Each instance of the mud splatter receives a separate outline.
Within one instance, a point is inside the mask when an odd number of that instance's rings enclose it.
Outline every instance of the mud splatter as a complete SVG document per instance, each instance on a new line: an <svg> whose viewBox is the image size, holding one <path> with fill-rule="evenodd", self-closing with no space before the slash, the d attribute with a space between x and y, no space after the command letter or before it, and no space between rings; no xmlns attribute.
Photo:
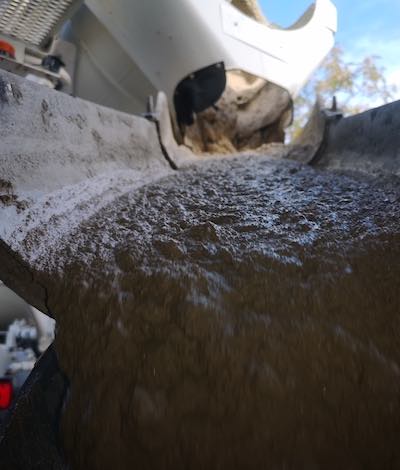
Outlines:
<svg viewBox="0 0 400 470"><path fill-rule="evenodd" d="M0 178L0 193L10 194L12 192L13 186L11 182Z"/></svg>
<svg viewBox="0 0 400 470"><path fill-rule="evenodd" d="M44 99L43 98L41 105L41 115L42 121L46 131L50 123L50 118L52 117L52 113L49 111L49 107L48 102Z"/></svg>
<svg viewBox="0 0 400 470"><path fill-rule="evenodd" d="M0 77L0 103L7 103L9 102L8 97L8 84L5 80Z"/></svg>
<svg viewBox="0 0 400 470"><path fill-rule="evenodd" d="M15 84L11 84L11 91L14 99L16 103L20 105L22 102L23 96L22 92L19 87Z"/></svg>

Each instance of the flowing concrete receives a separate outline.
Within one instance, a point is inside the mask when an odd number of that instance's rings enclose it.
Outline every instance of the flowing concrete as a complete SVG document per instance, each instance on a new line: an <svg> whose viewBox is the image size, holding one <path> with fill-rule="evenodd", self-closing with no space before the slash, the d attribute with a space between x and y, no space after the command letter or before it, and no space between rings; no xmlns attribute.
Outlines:
<svg viewBox="0 0 400 470"><path fill-rule="evenodd" d="M155 112L156 123L115 112L41 88L4 74L0 86L1 191L0 202L0 277L31 303L57 315L59 330L54 349L71 385L65 403L66 379L58 373L57 357L47 355L31 378L5 437L0 440L0 459L9 468L64 468L60 442L54 442L62 408L62 438L68 462L76 469L243 468L295 468L399 468L398 434L400 358L396 333L399 323L399 236L400 190L398 181L382 186L379 178L350 177L260 155L196 164L174 173L168 160L178 152L162 102ZM385 156L391 142L384 142L381 154ZM187 161L183 151L178 158Z"/></svg>

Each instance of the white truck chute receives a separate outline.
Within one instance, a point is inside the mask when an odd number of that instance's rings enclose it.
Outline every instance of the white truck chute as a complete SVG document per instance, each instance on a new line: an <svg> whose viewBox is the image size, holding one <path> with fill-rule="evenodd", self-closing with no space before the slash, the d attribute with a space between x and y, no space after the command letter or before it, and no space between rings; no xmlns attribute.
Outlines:
<svg viewBox="0 0 400 470"><path fill-rule="evenodd" d="M58 2L9 0L0 5L0 46L8 41L15 53L3 47L3 68L33 77L40 76L38 82L45 83L86 99L127 112L145 112L148 95L163 90L179 115L181 107L188 106L187 113L200 111L214 104L225 88L224 71L239 70L273 83L286 90L293 99L333 45L336 28L336 9L330 0L317 0L295 24L288 28L281 28L266 21L258 22L241 11L229 0L141 0L86 0L82 6L80 1L67 0ZM53 38L63 25L61 37L67 41Z"/></svg>

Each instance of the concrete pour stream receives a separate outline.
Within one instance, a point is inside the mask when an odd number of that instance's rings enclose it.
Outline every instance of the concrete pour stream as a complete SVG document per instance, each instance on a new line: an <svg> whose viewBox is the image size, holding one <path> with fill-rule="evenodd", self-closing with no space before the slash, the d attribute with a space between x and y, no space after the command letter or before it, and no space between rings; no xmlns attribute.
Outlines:
<svg viewBox="0 0 400 470"><path fill-rule="evenodd" d="M72 384L63 422L64 443L73 468L82 469L241 468L377 468L396 468L400 463L398 443L400 416L400 351L399 344L400 310L400 185L388 183L383 187L367 179L321 172L293 163L277 162L264 156L220 161L194 167L126 195L85 222L71 235L76 241L57 285L48 300L58 319L60 328L56 344L62 367Z"/></svg>
<svg viewBox="0 0 400 470"><path fill-rule="evenodd" d="M48 431L34 426L45 418L32 407L40 391L23 399L0 446L9 468L66 468L55 449L62 446L69 469L225 469L400 468L400 397L400 186L398 178L333 172L263 155L231 157L188 165L174 174L153 144L155 137L152 125L123 115L127 127L138 125L149 137L147 147L133 135L129 138L137 160L116 139L111 145L84 128L105 129L121 121L104 110L92 111L88 123L72 121L59 95L49 93L50 110L57 102L60 113L45 127L49 142L64 136L63 124L84 127L77 133L87 147L79 155L74 175L68 170L68 153L59 148L53 161L50 149L45 157L59 178L71 178L70 186L59 187L52 179L48 193L36 196L40 188L29 187L45 168L33 164L25 182L18 169L23 160L2 155L10 199L1 214L23 218L24 237L3 228L0 273L3 280L57 318L58 332L53 350L70 385L63 404L60 443ZM112 194L96 181L126 177L122 190ZM144 169L159 168L158 178L141 179L135 161ZM90 172L90 193L83 189L80 171ZM18 208L12 191L25 195L26 206ZM21 84L26 103L40 108L40 100L30 103L29 91ZM46 406L58 407L52 394L46 396ZM55 388L63 390L62 379L55 371ZM29 406L36 411L35 420L29 422ZM64 147L71 152L79 150L67 142ZM109 170L125 164L118 175ZM60 213L65 197L71 204ZM51 209L54 213L48 218L39 215ZM35 215L46 223L35 226Z"/></svg>

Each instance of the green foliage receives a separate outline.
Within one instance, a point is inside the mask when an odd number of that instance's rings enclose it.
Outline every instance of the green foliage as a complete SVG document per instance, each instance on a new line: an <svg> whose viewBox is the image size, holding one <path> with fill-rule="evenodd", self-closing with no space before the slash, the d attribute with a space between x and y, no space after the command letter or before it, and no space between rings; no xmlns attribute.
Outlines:
<svg viewBox="0 0 400 470"><path fill-rule="evenodd" d="M392 101L397 91L396 87L388 84L385 78L385 68L379 64L380 58L374 55L368 56L359 62L351 62L346 60L344 50L339 46L335 46L322 65L317 71L294 103L295 117L292 127L289 131L289 138L293 138L300 133L316 100L319 99L323 107L330 107L334 96L336 96L339 109L346 114L354 114L379 105Z"/></svg>

